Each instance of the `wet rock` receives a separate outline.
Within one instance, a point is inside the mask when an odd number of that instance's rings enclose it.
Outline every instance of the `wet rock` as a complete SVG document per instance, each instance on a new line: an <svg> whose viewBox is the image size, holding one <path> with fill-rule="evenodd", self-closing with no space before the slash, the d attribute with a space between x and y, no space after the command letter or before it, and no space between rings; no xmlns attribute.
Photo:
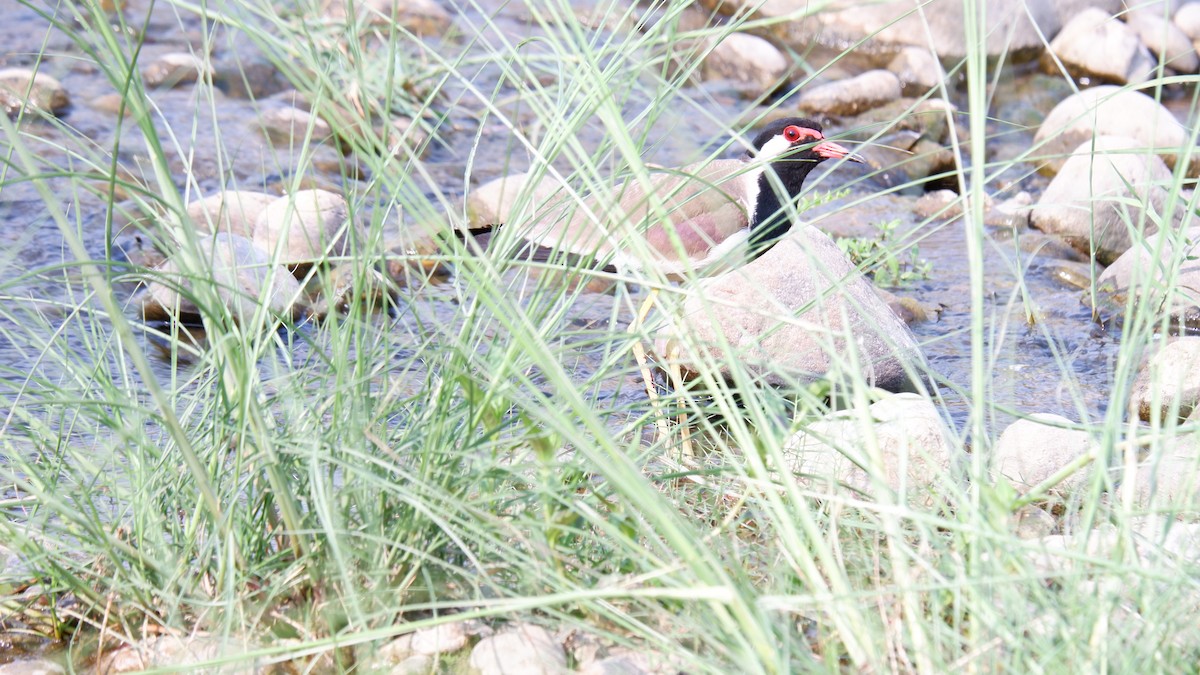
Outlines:
<svg viewBox="0 0 1200 675"><path fill-rule="evenodd" d="M1179 7L1172 18L1173 23L1177 26L1186 37L1193 42L1200 41L1200 3L1187 3Z"/></svg>
<svg viewBox="0 0 1200 675"><path fill-rule="evenodd" d="M534 183L532 173L522 173L495 179L471 190L467 198L466 206L469 225L473 228L486 228L499 226L516 219L528 221L560 192L560 185L553 177L545 176Z"/></svg>
<svg viewBox="0 0 1200 675"><path fill-rule="evenodd" d="M1044 170L1052 173L1057 172L1066 161L1068 154L1095 135L1111 135L1128 137L1137 140L1141 148L1153 148L1170 166L1174 166L1177 153L1189 144L1190 134L1165 107L1143 93L1106 85L1084 90L1067 98L1055 107L1046 118L1035 136L1035 154L1045 158ZM1194 159L1188 173L1193 176L1200 175L1200 162Z"/></svg>
<svg viewBox="0 0 1200 675"><path fill-rule="evenodd" d="M886 70L873 70L851 78L831 82L807 89L800 94L797 104L800 110L813 114L841 116L854 115L897 99L902 95L900 81L895 74Z"/></svg>
<svg viewBox="0 0 1200 675"><path fill-rule="evenodd" d="M1079 146L1048 186L1032 212L1032 225L1041 231L1061 236L1076 249L1088 253L1093 250L1097 259L1105 263L1113 261L1130 247L1134 240L1130 230L1148 234L1158 230L1155 220L1163 211L1169 197L1167 187L1171 182L1171 172L1157 156L1146 154L1137 140L1114 136L1101 136Z"/></svg>
<svg viewBox="0 0 1200 675"><path fill-rule="evenodd" d="M5 68L0 71L0 102L10 117L15 117L25 104L43 112L58 113L66 109L71 102L67 91L57 79L41 71L36 72L26 68Z"/></svg>
<svg viewBox="0 0 1200 675"><path fill-rule="evenodd" d="M1027 230L1014 232L1010 231L998 233L995 239L999 241L1016 240L1016 249L1021 252L1027 254L1029 258L1033 257L1082 263L1088 260L1088 256L1075 249L1062 238L1055 235L1043 233L1036 230Z"/></svg>
<svg viewBox="0 0 1200 675"><path fill-rule="evenodd" d="M484 675L556 675L567 672L567 660L562 646L542 627L530 624L522 624L480 641L471 651L470 666Z"/></svg>
<svg viewBox="0 0 1200 675"><path fill-rule="evenodd" d="M764 383L775 386L848 375L847 349L857 349L858 370L852 374L863 377L870 385L894 391L910 386L905 367L921 358L914 337L905 324L885 304L832 239L812 226L799 226L761 257L735 270L700 281L697 290L684 301L679 313L657 332L656 353L666 356L677 350L686 372L718 367L726 374L730 363L737 360Z"/></svg>
<svg viewBox="0 0 1200 675"><path fill-rule="evenodd" d="M754 97L774 91L785 81L790 65L783 53L766 39L745 33L731 33L720 41L705 58L702 64L702 72L707 79L720 78L725 79Z"/></svg>
<svg viewBox="0 0 1200 675"><path fill-rule="evenodd" d="M1185 421L1200 404L1200 337L1184 337L1167 344L1151 357L1136 377L1129 403L1130 410L1135 411L1140 419L1147 422L1157 421L1164 424L1169 420Z"/></svg>
<svg viewBox="0 0 1200 675"><path fill-rule="evenodd" d="M375 24L384 24L393 22L418 36L426 37L443 35L452 25L452 16L435 0L356 0L352 3L344 0L337 0L330 6L330 15L334 18L346 18L351 4L357 10L360 16Z"/></svg>
<svg viewBox="0 0 1200 675"><path fill-rule="evenodd" d="M832 0L815 12L810 0L704 0L701 4L726 14L768 19L788 19L772 24L769 29L787 44L799 50L808 49L815 43L838 46L866 39L865 50L890 53L906 46L927 47L932 44L943 59L960 60L968 54L968 48L963 29L965 20L962 3L954 0L934 0L922 4L923 12L914 12L912 0L898 0L865 4L856 0ZM988 29L986 48L989 56L1024 56L1041 53L1043 46L1041 35L1054 35L1062 25L1055 0L991 0L984 5Z"/></svg>
<svg viewBox="0 0 1200 675"><path fill-rule="evenodd" d="M1143 44L1169 68L1179 73L1193 73L1200 69L1200 59L1197 55L1191 39L1163 13L1162 8L1149 8L1137 7L1125 13L1123 17L1127 25L1137 36Z"/></svg>
<svg viewBox="0 0 1200 675"><path fill-rule="evenodd" d="M1017 490L1025 491L1038 485L1072 462L1091 451L1096 444L1086 431L1068 428L1074 424L1060 415L1039 413L1012 423L1001 435L993 450L992 465L996 476L1006 478ZM1049 491L1053 495L1064 495L1085 484L1090 474L1090 467L1085 467L1065 479Z"/></svg>
<svg viewBox="0 0 1200 675"><path fill-rule="evenodd" d="M1193 227L1183 232L1160 233L1146 238L1140 245L1135 245L1104 270L1097 280L1099 308L1118 317L1123 315L1127 304L1133 302L1139 305L1136 311L1147 311L1158 317L1167 312L1177 324L1200 329L1200 227ZM1179 272L1174 277L1168 274L1177 264ZM1171 237L1165 241L1160 241L1164 236Z"/></svg>
<svg viewBox="0 0 1200 675"><path fill-rule="evenodd" d="M1052 515L1040 507L1033 505L1026 505L1013 514L1011 518L1012 530L1018 538L1027 540L1036 539L1049 535L1057 528L1057 522Z"/></svg>
<svg viewBox="0 0 1200 675"><path fill-rule="evenodd" d="M138 298L144 318L150 321L181 319L188 323L203 314L189 296L198 278L210 281L217 297L229 310L235 320L243 321L254 315L264 302L271 316L295 317L304 310L297 304L301 296L301 288L295 278L281 267L272 265L269 256L244 237L223 233L211 236L202 236L197 239L197 255L201 270L189 269L182 261L185 257L177 252L156 272L154 278Z"/></svg>
<svg viewBox="0 0 1200 675"><path fill-rule="evenodd" d="M900 79L903 94L907 96L922 96L940 85L946 76L938 57L927 48L917 47L903 47L886 67Z"/></svg>
<svg viewBox="0 0 1200 675"><path fill-rule="evenodd" d="M1138 84L1146 81L1153 73L1156 63L1149 51L1141 42L1133 30L1107 12L1096 8L1087 8L1075 15L1050 43L1050 51L1042 58L1043 67L1050 73L1058 72L1060 62L1073 76L1097 78L1102 81L1120 84ZM1057 60L1050 58L1052 54Z"/></svg>
<svg viewBox="0 0 1200 675"><path fill-rule="evenodd" d="M1039 267L1045 269L1049 276L1065 286L1083 290L1090 289L1094 275L1092 265L1088 263L1068 260L1054 260Z"/></svg>
<svg viewBox="0 0 1200 675"><path fill-rule="evenodd" d="M107 675L115 673L136 672L158 668L196 667L207 662L215 662L208 667L214 670L232 669L232 657L253 649L255 645L210 637L191 637L185 638L169 635L148 637L134 644L124 646L106 654L95 667L95 675ZM252 660L245 660L237 663L239 672L253 672L266 665Z"/></svg>
<svg viewBox="0 0 1200 675"><path fill-rule="evenodd" d="M255 224L252 238L255 245L277 258L280 263L290 267L307 265L327 258L343 256L348 250L354 226L351 220L347 202L341 195L321 189L310 189L277 198L260 213Z"/></svg>
<svg viewBox="0 0 1200 675"><path fill-rule="evenodd" d="M963 216L965 200L952 190L943 189L925 193L917 200L913 207L913 211L922 218L933 218L941 220L947 220ZM994 208L994 202L990 195L984 194L984 207L985 212Z"/></svg>
<svg viewBox="0 0 1200 675"><path fill-rule="evenodd" d="M275 143L287 145L300 145L307 137L312 142L317 143L327 140L333 136L332 128L326 121L311 113L295 107L281 107L265 110L260 116L260 123L268 138Z"/></svg>
<svg viewBox="0 0 1200 675"><path fill-rule="evenodd" d="M254 191L228 190L189 203L186 208L186 215L197 231L206 234L225 232L249 238L253 236L254 226L259 216L277 197Z"/></svg>
<svg viewBox="0 0 1200 675"><path fill-rule="evenodd" d="M211 65L205 60L194 54L185 52L173 52L164 54L150 62L142 71L143 79L147 87L162 87L167 88L194 83L202 76L211 77L212 73Z"/></svg>
<svg viewBox="0 0 1200 675"><path fill-rule="evenodd" d="M880 287L875 289L877 294L900 319L906 324L920 323L930 320L940 314L941 307L926 305L913 298L900 296Z"/></svg>
<svg viewBox="0 0 1200 675"><path fill-rule="evenodd" d="M951 446L949 432L932 402L917 394L894 394L871 405L865 415L855 410L839 411L807 426L787 441L783 452L787 468L799 477L818 486L833 488L845 486L872 496L879 494L876 482L893 491L915 494L936 491L938 485L950 480L947 475L952 462L961 454Z"/></svg>
<svg viewBox="0 0 1200 675"><path fill-rule="evenodd" d="M430 656L440 654L457 651L466 647L468 640L468 634L462 622L454 622L423 629L417 631L412 634L411 647L414 653Z"/></svg>
<svg viewBox="0 0 1200 675"><path fill-rule="evenodd" d="M63 675L66 671L62 666L55 662L43 659L35 659L31 660L22 660L9 662L0 666L0 675Z"/></svg>

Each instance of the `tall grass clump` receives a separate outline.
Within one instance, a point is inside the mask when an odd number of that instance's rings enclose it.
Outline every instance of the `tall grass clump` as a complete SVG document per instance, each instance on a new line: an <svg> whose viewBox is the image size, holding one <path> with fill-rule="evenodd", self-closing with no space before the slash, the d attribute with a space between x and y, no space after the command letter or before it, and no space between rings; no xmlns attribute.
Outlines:
<svg viewBox="0 0 1200 675"><path fill-rule="evenodd" d="M1036 146L999 161L988 150L999 135L990 96L1003 65L986 55L986 2L966 2L968 56L951 71L964 88L930 92L960 103L950 120L955 181L966 216L950 223L930 220L896 244L928 246L952 228L966 262L967 328L925 342L958 341L968 378L949 381L935 364L913 366L920 393L939 402L956 460L918 494L890 489L885 476L864 466L871 490L832 489L788 472L787 440L841 404L869 463L885 452L868 407L884 395L868 386L854 348L839 354L831 381L769 388L741 361L703 357L692 386L646 396L632 350L699 288L698 281L602 270L604 261L542 263L515 254L547 208L582 210L626 180L646 182L660 157L678 165L742 151L738 141L827 66L807 53L789 91L734 105L696 83L712 40L738 30L770 32L802 15L692 25L690 2L602 3L585 16L561 1L528 2L517 23L500 4L460 3L452 25L434 37L378 16L380 4L349 3L343 15L312 3L174 1L154 9L191 31L196 55L251 46L333 130L326 140L310 125L248 174L244 138L214 75L205 72L187 97L146 90L139 75L151 13L106 13L98 4L21 5L42 15L72 57L95 68L122 100L117 132L100 138L32 110L6 120L0 190L23 199L38 222L21 246L57 242L61 253L27 262L12 254L0 283L0 369L0 626L37 649L57 640L75 665L162 635L201 637L223 646L203 657L211 667L299 661L332 671L364 668L387 640L426 626L471 618L498 627L518 619L597 636L688 672L924 671L1186 670L1196 663L1194 558L1178 553L1180 506L1139 503L1130 486L1141 462L1168 456L1195 423L1128 423L1128 390L1147 347L1173 328L1153 306L1132 304L1123 319L1103 413L1089 406L1070 345L1040 313L1018 258L1006 301L996 302L986 270L994 241L984 224L985 194L1043 157ZM188 202L221 189L263 190L285 192L320 185L344 192L357 228L346 256L308 271L308 287L364 287L396 268L403 287L390 293L349 292L329 318L239 312L209 271L204 244L185 214ZM997 401L997 367L1030 340L1048 349L1092 449L1054 479L1023 493L994 478L989 454L1005 422L1029 413ZM130 220L142 222L138 236L177 257L184 295L199 308L200 326L147 323L129 298L140 281L169 278L128 255ZM520 172L529 177L486 251L465 235L471 192L489 179ZM1061 547L1019 536L1033 505L1058 518ZM1183 161L1175 171L1166 215L1195 212ZM813 180L805 207L839 197L836 174ZM840 200L847 208L915 188L905 183ZM651 289L659 295L649 323L629 329L634 313ZM1071 497L1046 505L1060 481L1087 474ZM251 96L238 110L266 110L280 99ZM1022 308L1033 320L1018 327L998 308ZM555 187L551 201L533 190L544 179ZM1144 91L1179 83L1163 76Z"/></svg>

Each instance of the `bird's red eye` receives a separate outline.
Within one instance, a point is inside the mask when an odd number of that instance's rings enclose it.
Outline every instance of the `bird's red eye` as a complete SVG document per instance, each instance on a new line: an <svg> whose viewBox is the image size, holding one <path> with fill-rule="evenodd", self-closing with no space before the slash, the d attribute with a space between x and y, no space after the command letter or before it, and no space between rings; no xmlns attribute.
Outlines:
<svg viewBox="0 0 1200 675"><path fill-rule="evenodd" d="M800 128L796 126L788 126L784 131L784 136L787 141L792 142L796 142L803 136Z"/></svg>

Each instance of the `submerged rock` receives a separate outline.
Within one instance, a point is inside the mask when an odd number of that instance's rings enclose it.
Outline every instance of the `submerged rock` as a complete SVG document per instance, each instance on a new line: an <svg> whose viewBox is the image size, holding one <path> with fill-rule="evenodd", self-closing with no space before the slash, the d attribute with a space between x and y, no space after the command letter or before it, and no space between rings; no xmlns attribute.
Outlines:
<svg viewBox="0 0 1200 675"><path fill-rule="evenodd" d="M1034 140L1035 154L1044 163L1043 168L1048 173L1056 173L1067 160L1070 153L1094 136L1107 135L1127 137L1136 140L1141 148L1150 148L1162 156L1169 166L1174 166L1179 152L1186 149L1190 141L1189 132L1168 110L1151 97L1139 92L1106 85L1084 90L1065 99L1050 112L1038 130ZM1200 175L1200 158L1193 158L1188 175Z"/></svg>
<svg viewBox="0 0 1200 675"><path fill-rule="evenodd" d="M735 270L700 281L682 305L679 316L658 331L655 352L665 356L677 350L685 371L696 372L717 367L728 376L730 362L739 361L760 381L774 386L837 377L862 377L868 385L894 391L912 386L906 369L921 358L914 336L829 236L809 225L799 226L761 257ZM856 352L853 360L846 357L850 349Z"/></svg>
<svg viewBox="0 0 1200 675"><path fill-rule="evenodd" d="M1129 303L1137 304L1136 312L1148 311L1158 318L1165 312L1178 324L1195 329L1200 328L1200 225L1181 232L1175 231L1153 235L1128 250L1102 272L1097 281L1099 308L1117 316L1123 316Z"/></svg>
<svg viewBox="0 0 1200 675"><path fill-rule="evenodd" d="M26 68L0 68L0 101L10 117L16 116L25 105L47 113L60 113L70 105L70 98L65 88L57 79L39 70L35 72Z"/></svg>
<svg viewBox="0 0 1200 675"><path fill-rule="evenodd" d="M197 231L206 234L225 232L249 238L253 236L254 226L259 216L277 197L268 194L251 191L227 190L189 203L186 208L186 215Z"/></svg>
<svg viewBox="0 0 1200 675"><path fill-rule="evenodd" d="M840 411L806 426L785 444L784 457L788 469L802 479L815 485L833 488L844 486L869 495L879 495L878 487L883 486L892 491L911 495L936 493L939 485L951 481L948 473L952 464L963 453L951 445L949 432L932 401L915 394L894 394L871 405L864 414L854 410Z"/></svg>
<svg viewBox="0 0 1200 675"><path fill-rule="evenodd" d="M1146 81L1153 73L1156 63L1150 52L1131 28L1105 11L1095 8L1087 8L1075 15L1051 42L1049 52L1043 59L1043 66L1049 73L1057 73L1060 62L1074 76L1093 77L1106 82L1121 84L1138 84Z"/></svg>
<svg viewBox="0 0 1200 675"><path fill-rule="evenodd" d="M182 320L192 322L204 313L188 296L199 278L212 284L216 296L227 307L235 320L243 321L253 316L264 303L270 316L295 318L304 310L298 303L301 297L301 289L296 279L283 268L272 264L270 258L247 238L225 233L197 238L197 254L203 269L186 272L180 252L173 255L156 272L155 277L137 299L145 320Z"/></svg>
<svg viewBox="0 0 1200 675"><path fill-rule="evenodd" d="M892 72L885 70L873 70L854 77L831 82L804 90L798 98L797 104L801 111L818 114L839 116L854 115L900 98L901 94L901 84L899 78Z"/></svg>
<svg viewBox="0 0 1200 675"><path fill-rule="evenodd" d="M1093 251L1101 262L1109 263L1129 249L1136 237L1158 231L1156 221L1163 216L1172 178L1171 172L1157 156L1147 153L1137 140L1115 136L1100 136L1079 146L1051 182L1032 211L1031 224L1041 231L1061 236L1076 249L1089 254Z"/></svg>
<svg viewBox="0 0 1200 675"><path fill-rule="evenodd" d="M1033 414L1027 419L1020 419L1013 423L1002 433L993 450L992 465L996 474L1010 481L1014 487L1024 491L1035 487L1080 457L1091 451L1096 444L1086 431L1068 428L1074 424L1069 420L1056 414ZM1053 495L1064 495L1086 483L1092 467L1085 467L1065 479L1049 491Z"/></svg>
<svg viewBox="0 0 1200 675"><path fill-rule="evenodd" d="M212 67L207 61L194 54L186 52L174 52L161 55L152 61L144 68L142 73L145 84L149 87L173 87L181 85L195 83L201 76L212 77Z"/></svg>
<svg viewBox="0 0 1200 675"><path fill-rule="evenodd" d="M340 257L347 253L354 228L347 202L341 195L321 189L300 190L277 198L260 213L255 224L252 237L254 244L272 256L276 256L279 263L291 267L300 267L332 257Z"/></svg>
<svg viewBox="0 0 1200 675"><path fill-rule="evenodd" d="M568 672L566 656L562 647L545 628L531 624L521 624L480 641L471 651L470 666L482 675L513 675L518 673L532 675L559 675Z"/></svg>
<svg viewBox="0 0 1200 675"><path fill-rule="evenodd" d="M1135 411L1140 419L1147 422L1157 421L1164 424L1171 420L1181 422L1188 418L1200 403L1200 337L1184 337L1167 344L1151 357L1136 377L1129 403L1130 410Z"/></svg>

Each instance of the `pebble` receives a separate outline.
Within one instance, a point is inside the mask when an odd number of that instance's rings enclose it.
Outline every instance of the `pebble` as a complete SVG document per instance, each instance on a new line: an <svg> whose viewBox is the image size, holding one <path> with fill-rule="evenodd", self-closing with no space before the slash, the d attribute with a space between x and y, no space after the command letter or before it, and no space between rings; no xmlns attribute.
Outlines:
<svg viewBox="0 0 1200 675"><path fill-rule="evenodd" d="M889 63L887 68L897 76L900 81L903 94L907 96L922 96L938 87L946 76L943 68L935 53L925 47L903 47Z"/></svg>
<svg viewBox="0 0 1200 675"><path fill-rule="evenodd" d="M31 660L19 660L0 665L0 675L63 675L66 671L60 664L44 659L35 659Z"/></svg>
<svg viewBox="0 0 1200 675"><path fill-rule="evenodd" d="M296 107L279 107L265 110L260 116L260 123L268 138L275 143L287 145L303 143L306 138L315 143L319 143L332 137L333 133L331 126L318 116Z"/></svg>
<svg viewBox="0 0 1200 675"><path fill-rule="evenodd" d="M509 222L516 218L523 220L532 220L535 213L561 192L559 182L550 176L542 176L535 185L531 185L533 178L531 173L521 173L495 179L471 190L467 196L466 207L468 223L473 228L492 228Z"/></svg>
<svg viewBox="0 0 1200 675"><path fill-rule="evenodd" d="M1200 41L1200 3L1189 2L1180 6L1172 18L1173 23L1177 26L1186 37L1193 42Z"/></svg>
<svg viewBox="0 0 1200 675"><path fill-rule="evenodd" d="M1090 289L1095 275L1092 265L1086 262L1056 259L1047 263L1043 263L1039 267L1045 270L1054 279L1067 287L1083 290Z"/></svg>
<svg viewBox="0 0 1200 675"><path fill-rule="evenodd" d="M323 189L308 189L277 198L260 213L255 223L252 238L255 245L272 256L277 256L280 264L298 268L331 257L339 257L347 254L353 227L347 202L341 195Z"/></svg>
<svg viewBox="0 0 1200 675"><path fill-rule="evenodd" d="M392 22L420 37L434 37L444 35L453 23L453 17L435 0L356 0L352 3L345 0L338 0L329 4L329 13L332 18L345 18L351 5L372 24L386 24Z"/></svg>
<svg viewBox="0 0 1200 675"><path fill-rule="evenodd" d="M558 675L567 672L567 659L562 646L542 627L530 624L521 624L481 640L471 651L470 666L482 675Z"/></svg>
<svg viewBox="0 0 1200 675"><path fill-rule="evenodd" d="M872 495L881 496L876 481L891 491L902 491L917 497L926 497L949 479L951 466L964 455L951 444L949 431L933 402L917 394L904 393L890 395L871 405L864 414L854 410L839 411L808 425L786 442L784 451L788 469L798 477L818 488L836 490L843 486ZM864 420L871 420L873 425L865 429ZM878 450L877 456L871 450L872 446Z"/></svg>
<svg viewBox="0 0 1200 675"><path fill-rule="evenodd" d="M1097 445L1088 432L1068 427L1075 425L1069 420L1056 414L1036 413L1025 419L1019 419L1007 427L997 441L992 454L992 464L996 476L1006 479L1019 490L1024 491L1035 487L1075 460L1091 451ZM1063 496L1087 482L1091 469L1090 465L1074 473L1049 491L1050 495Z"/></svg>
<svg viewBox="0 0 1200 675"><path fill-rule="evenodd" d="M0 100L11 118L19 113L23 104L27 102L34 108L45 112L60 113L70 105L70 98L67 91L57 79L40 70L35 72L29 68L0 68Z"/></svg>
<svg viewBox="0 0 1200 675"><path fill-rule="evenodd" d="M201 76L211 77L212 73L211 65L205 60L192 53L184 52L173 52L164 54L150 62L142 71L144 83L149 87L174 87L182 85L195 83Z"/></svg>
<svg viewBox="0 0 1200 675"><path fill-rule="evenodd" d="M1076 13L1051 42L1049 51L1042 59L1043 68L1050 73L1058 72L1060 61L1072 74L1117 84L1139 84L1151 78L1157 62L1134 31L1125 24L1101 9L1090 7Z"/></svg>
<svg viewBox="0 0 1200 675"><path fill-rule="evenodd" d="M1176 324L1200 330L1200 226L1195 226L1180 233L1170 233L1179 237L1177 242L1160 242L1160 238L1167 235L1161 232L1146 238L1142 244L1133 246L1103 271L1097 280L1098 307L1117 317L1123 316L1127 304L1132 301L1140 305L1139 311L1150 311L1157 317L1162 312L1168 313ZM1168 282L1167 271L1177 264L1179 265L1178 275ZM1153 254L1158 250L1158 258Z"/></svg>
<svg viewBox="0 0 1200 675"><path fill-rule="evenodd" d="M1149 235L1158 229L1154 221L1162 215L1169 196L1166 186L1172 181L1171 172L1159 157L1144 152L1138 141L1126 137L1100 136L1079 146L1047 187L1031 213L1031 223L1037 229L1060 236L1083 254L1093 251L1098 260L1106 264L1113 261L1132 246L1131 223Z"/></svg>
<svg viewBox="0 0 1200 675"><path fill-rule="evenodd" d="M780 50L767 40L758 36L745 33L731 33L723 38L705 57L701 69L706 79L721 78L727 80L754 98L776 90L785 83L790 67L788 60Z"/></svg>
<svg viewBox="0 0 1200 675"><path fill-rule="evenodd" d="M1130 412L1135 412L1140 420L1162 424L1172 421L1182 422L1190 416L1200 403L1200 337L1182 337L1165 345L1152 356L1139 372L1135 380L1129 403Z"/></svg>
<svg viewBox="0 0 1200 675"><path fill-rule="evenodd" d="M901 86L899 78L892 72L885 70L872 70L857 76L831 82L807 89L800 94L797 103L800 110L812 114L842 116L858 114L870 108L874 108L901 97Z"/></svg>

